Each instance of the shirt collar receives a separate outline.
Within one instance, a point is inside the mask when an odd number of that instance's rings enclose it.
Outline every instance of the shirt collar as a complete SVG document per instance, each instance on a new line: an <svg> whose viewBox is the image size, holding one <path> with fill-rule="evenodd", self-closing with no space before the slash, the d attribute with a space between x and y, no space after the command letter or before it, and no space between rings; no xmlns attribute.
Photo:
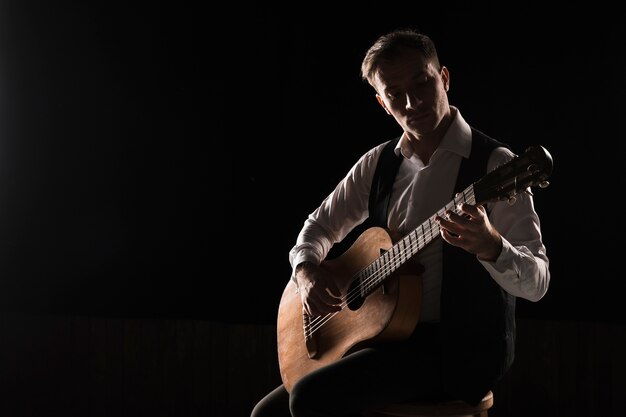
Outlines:
<svg viewBox="0 0 626 417"><path fill-rule="evenodd" d="M446 151L455 153L465 158L469 157L471 149L471 129L469 125L462 116L458 108L450 105L453 119L451 123L435 153ZM398 157L401 154L408 159L413 155L413 151L407 142L405 132L394 149L394 151Z"/></svg>

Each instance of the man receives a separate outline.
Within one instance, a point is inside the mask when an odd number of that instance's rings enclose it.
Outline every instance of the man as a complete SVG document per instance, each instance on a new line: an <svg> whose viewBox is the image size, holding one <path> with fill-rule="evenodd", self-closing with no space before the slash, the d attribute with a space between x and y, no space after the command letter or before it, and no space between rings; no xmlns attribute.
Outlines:
<svg viewBox="0 0 626 417"><path fill-rule="evenodd" d="M549 282L549 264L531 194L522 192L513 204L495 201L480 206L460 199L457 209L445 205L458 193L481 176L512 159L514 155L508 146L471 127L462 117L459 109L449 104L447 95L451 78L448 68L440 65L435 46L429 37L411 30L399 30L381 36L368 50L362 63L362 77L375 89L377 102L403 129L402 137L376 146L361 157L334 190L307 219L289 256L305 316L313 319L338 312L345 306L346 293L329 270L320 266L335 243L340 242L357 226L368 221L404 236L431 218L442 239L434 239L414 256L423 267L419 323L407 339L368 346L304 375L288 390L282 384L259 402L251 416L350 416L368 407L384 403L432 399L459 399L475 405L499 381L513 363L515 336L515 297L538 302L546 293ZM386 182L372 184L380 180L375 171L379 168L395 174ZM383 195L371 195L385 189L384 184L390 185Z"/></svg>

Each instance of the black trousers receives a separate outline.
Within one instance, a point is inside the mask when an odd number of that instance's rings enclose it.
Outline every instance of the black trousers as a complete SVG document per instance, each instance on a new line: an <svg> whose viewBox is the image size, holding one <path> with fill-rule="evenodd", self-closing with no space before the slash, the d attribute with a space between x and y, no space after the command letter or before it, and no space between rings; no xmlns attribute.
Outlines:
<svg viewBox="0 0 626 417"><path fill-rule="evenodd" d="M441 366L441 349L439 335L439 326L435 324L418 324L412 336L407 341L386 343L368 347L346 356L327 366L318 369L301 378L293 387L290 393L281 385L261 399L252 410L251 417L322 417L357 416L362 409L379 404L417 400L439 400L446 399L442 389Z"/></svg>

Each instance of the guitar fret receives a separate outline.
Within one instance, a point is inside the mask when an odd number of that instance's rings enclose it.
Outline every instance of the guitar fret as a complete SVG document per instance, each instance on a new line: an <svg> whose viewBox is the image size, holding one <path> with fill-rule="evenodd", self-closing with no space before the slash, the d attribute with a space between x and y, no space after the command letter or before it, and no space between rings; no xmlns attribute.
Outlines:
<svg viewBox="0 0 626 417"><path fill-rule="evenodd" d="M371 272L370 270L365 278L369 281L372 279L370 277L374 275L380 268L380 259L377 259L372 265L372 267Z"/></svg>
<svg viewBox="0 0 626 417"><path fill-rule="evenodd" d="M469 195L470 193L470 198L465 200L469 204L474 204L476 203L475 198L474 189L473 187L469 187L466 191Z"/></svg>
<svg viewBox="0 0 626 417"><path fill-rule="evenodd" d="M377 263L377 267L375 273L371 275L375 278L370 278L370 286L373 286L372 281L377 281L377 280L376 276L380 274L380 273L384 268L384 254L378 258Z"/></svg>
<svg viewBox="0 0 626 417"><path fill-rule="evenodd" d="M421 241L425 240L424 239L425 233L424 228L424 224L422 223L419 227L418 229L422 230L420 234L416 236L416 250L412 253L416 253L423 248Z"/></svg>
<svg viewBox="0 0 626 417"><path fill-rule="evenodd" d="M386 272L388 274L392 273L395 269L393 263L390 261L392 260L393 248L392 249L384 253L385 263L387 268Z"/></svg>
<svg viewBox="0 0 626 417"><path fill-rule="evenodd" d="M388 252L384 252L380 258L381 260L381 264L382 268L383 272L388 262Z"/></svg>
<svg viewBox="0 0 626 417"><path fill-rule="evenodd" d="M434 235L433 230L434 226L433 225L433 219L432 217L428 219L429 235L429 237L428 242L429 242L433 239ZM425 243L426 245L426 242Z"/></svg>
<svg viewBox="0 0 626 417"><path fill-rule="evenodd" d="M400 258L400 263L404 263L407 260L406 255L406 246L403 238L399 242L400 254L399 252Z"/></svg>
<svg viewBox="0 0 626 417"><path fill-rule="evenodd" d="M389 268L390 272L394 271L395 270L395 266L397 262L397 257L399 254L397 248L394 246L387 252L389 260Z"/></svg>

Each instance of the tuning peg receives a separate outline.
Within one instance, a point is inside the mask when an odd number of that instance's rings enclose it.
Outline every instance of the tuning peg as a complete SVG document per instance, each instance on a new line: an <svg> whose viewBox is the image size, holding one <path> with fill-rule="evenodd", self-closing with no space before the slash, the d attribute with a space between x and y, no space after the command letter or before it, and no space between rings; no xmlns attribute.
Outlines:
<svg viewBox="0 0 626 417"><path fill-rule="evenodd" d="M540 188L546 188L550 185L549 181L545 180L543 181L542 181L538 184Z"/></svg>

